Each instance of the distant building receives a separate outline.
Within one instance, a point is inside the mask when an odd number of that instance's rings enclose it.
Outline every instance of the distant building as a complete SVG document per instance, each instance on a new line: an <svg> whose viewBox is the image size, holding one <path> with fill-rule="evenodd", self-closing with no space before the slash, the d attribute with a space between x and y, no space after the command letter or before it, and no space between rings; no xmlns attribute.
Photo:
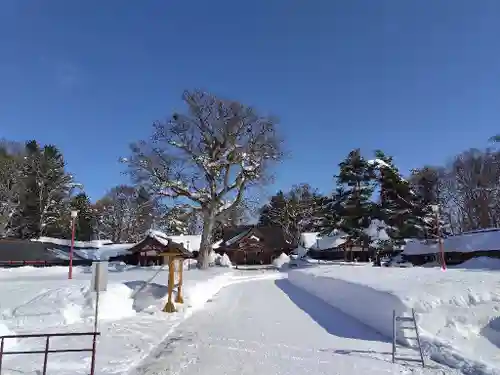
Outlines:
<svg viewBox="0 0 500 375"><path fill-rule="evenodd" d="M269 226L265 227L249 226L239 226L225 229L223 233L223 238L214 251L220 254L226 253L234 265L264 265L271 264L273 260L281 255L281 253L290 254L295 247L286 242L283 230L279 227Z"/></svg>
<svg viewBox="0 0 500 375"><path fill-rule="evenodd" d="M143 266L162 265L168 262L162 254L168 251L172 251L180 255L185 258L193 258L193 253L188 250L181 244L174 242L171 238L160 232L156 231L149 231L146 235L144 239L134 245L123 254L114 257L110 257L109 261L122 261L127 264L134 265Z"/></svg>

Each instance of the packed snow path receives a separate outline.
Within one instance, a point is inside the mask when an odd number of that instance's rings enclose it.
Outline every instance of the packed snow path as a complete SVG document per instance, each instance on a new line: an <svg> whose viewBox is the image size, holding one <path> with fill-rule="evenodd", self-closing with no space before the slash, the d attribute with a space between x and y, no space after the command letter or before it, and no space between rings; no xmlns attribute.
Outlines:
<svg viewBox="0 0 500 375"><path fill-rule="evenodd" d="M423 370L417 363L410 365L391 364L391 342L313 296L293 286L285 279L239 283L222 290L206 308L186 321L134 371L133 375L257 375L312 374L316 375L355 374L454 374L433 364Z"/></svg>

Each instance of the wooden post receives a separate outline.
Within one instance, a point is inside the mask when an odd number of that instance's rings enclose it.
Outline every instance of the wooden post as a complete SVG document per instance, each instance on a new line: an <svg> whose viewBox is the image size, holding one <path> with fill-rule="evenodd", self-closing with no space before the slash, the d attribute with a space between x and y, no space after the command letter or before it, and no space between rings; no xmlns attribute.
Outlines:
<svg viewBox="0 0 500 375"><path fill-rule="evenodd" d="M174 263L175 257L173 256L168 256L168 268L169 272L168 285L168 299L166 304L163 310L165 312L172 313L176 311L174 305L172 301L172 297L173 289L175 281L174 276L175 268L174 270L175 265Z"/></svg>
<svg viewBox="0 0 500 375"><path fill-rule="evenodd" d="M180 268L179 271L178 285L178 289L176 298L175 302L178 303L184 303L184 301L182 295L183 272L183 266L184 260L185 259L181 258L179 259L178 260L178 264Z"/></svg>

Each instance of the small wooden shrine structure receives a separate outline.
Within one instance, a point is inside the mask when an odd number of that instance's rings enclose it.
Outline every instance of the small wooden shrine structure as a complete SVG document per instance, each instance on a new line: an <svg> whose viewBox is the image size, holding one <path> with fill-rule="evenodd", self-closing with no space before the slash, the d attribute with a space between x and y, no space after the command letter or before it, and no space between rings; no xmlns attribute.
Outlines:
<svg viewBox="0 0 500 375"><path fill-rule="evenodd" d="M118 260L123 257L125 262L129 264L134 264L148 265L153 261L157 264L164 265L168 265L168 299L166 304L163 309L164 312L175 312L175 307L172 300L173 289L177 285L177 295L175 301L177 303L183 303L182 291L183 275L183 270L184 260L192 257L192 253L186 249L183 245L177 243L168 238L156 233L148 233L146 237L127 251L125 255L113 259ZM175 276L176 266L178 269L178 279L176 284Z"/></svg>

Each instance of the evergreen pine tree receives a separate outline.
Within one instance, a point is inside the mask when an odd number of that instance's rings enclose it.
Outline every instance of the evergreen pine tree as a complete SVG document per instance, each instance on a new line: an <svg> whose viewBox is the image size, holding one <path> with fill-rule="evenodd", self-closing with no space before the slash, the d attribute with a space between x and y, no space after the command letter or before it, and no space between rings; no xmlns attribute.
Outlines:
<svg viewBox="0 0 500 375"><path fill-rule="evenodd" d="M416 195L418 204L415 208L415 214L419 219L418 227L419 231L417 238L428 239L434 239L438 237L438 225L443 235L447 234L445 222L441 216L439 226L436 220L436 215L431 208L435 205L442 206L440 190L440 177L438 168L427 166L419 169L415 169L411 171L410 181L412 188Z"/></svg>
<svg viewBox="0 0 500 375"><path fill-rule="evenodd" d="M40 220L40 199L41 191L37 177L41 162L41 150L37 142L33 140L26 143L22 175L22 192L20 196L20 210L16 219L16 226L19 230L19 236L22 238L35 238L39 237L41 233Z"/></svg>
<svg viewBox="0 0 500 375"><path fill-rule="evenodd" d="M67 212L70 194L73 188L78 185L74 183L72 176L66 173L64 160L62 155L54 145L47 145L41 148L36 141L30 141L26 143L22 182L23 192L20 197L20 212L17 220L21 238L32 238L40 236L50 236L61 237L65 230L61 227L62 219Z"/></svg>
<svg viewBox="0 0 500 375"><path fill-rule="evenodd" d="M330 196L323 199L321 213L321 220L319 224L319 230L322 235L330 235L341 229L343 224L344 206L343 206L346 195L343 186L338 186L335 192Z"/></svg>
<svg viewBox="0 0 500 375"><path fill-rule="evenodd" d="M93 239L95 217L90 201L88 197L85 193L80 193L72 198L70 205L71 210L77 210L78 214L77 219L75 225L75 239L79 241L89 241Z"/></svg>
<svg viewBox="0 0 500 375"><path fill-rule="evenodd" d="M264 206L261 210L258 225L261 226L274 226L278 223L285 220L284 213L286 208L287 202L284 192L280 190L276 195L272 196L269 203Z"/></svg>
<svg viewBox="0 0 500 375"><path fill-rule="evenodd" d="M403 178L394 164L392 157L388 156L378 149L375 153L376 158L370 162L377 172L377 178L380 190L380 197L377 209L377 218L383 221L386 225L385 229L391 240L390 247L399 246L404 243L404 239L417 236L419 219L416 215L415 209L418 205L416 196L413 192L408 182Z"/></svg>
<svg viewBox="0 0 500 375"><path fill-rule="evenodd" d="M373 215L373 206L371 199L375 187L373 182L374 178L374 173L373 169L367 161L361 154L359 149L352 150L345 160L339 164L340 168L340 172L337 178L337 190L334 207L340 210L338 214L333 215L334 218L341 218L330 227L341 230L347 234L349 242L351 246L359 246L365 249L369 247L370 239L366 232L371 222Z"/></svg>
<svg viewBox="0 0 500 375"><path fill-rule="evenodd" d="M22 173L22 157L18 154L11 152L6 145L0 143L0 237L16 236L16 229L14 226L14 222L19 209L19 204L20 194L22 190L20 184Z"/></svg>

